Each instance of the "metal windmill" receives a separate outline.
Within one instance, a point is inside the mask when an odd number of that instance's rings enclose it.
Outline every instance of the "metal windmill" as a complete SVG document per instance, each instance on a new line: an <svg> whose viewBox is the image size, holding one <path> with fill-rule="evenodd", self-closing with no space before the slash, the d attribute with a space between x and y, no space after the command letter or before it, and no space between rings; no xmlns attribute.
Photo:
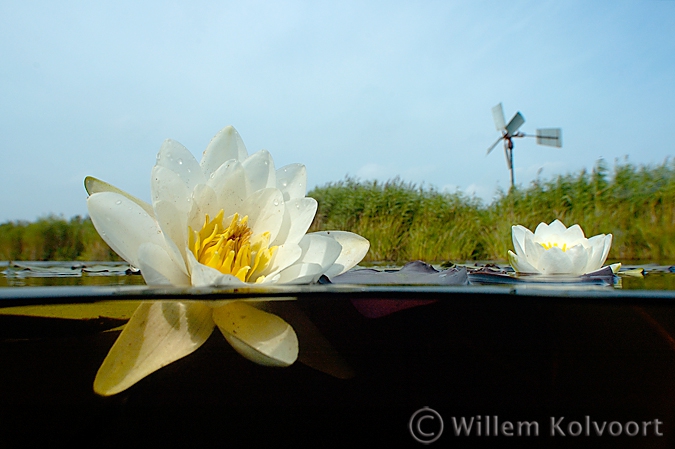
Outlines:
<svg viewBox="0 0 675 449"><path fill-rule="evenodd" d="M492 108L492 114L496 129L502 134L488 149L487 155L495 148L500 141L504 140L504 148L507 165L510 171L511 185L513 189L515 183L514 178L513 155L513 138L528 137L536 137L536 143L542 145L557 147L562 147L562 133L560 128L549 128L537 129L535 135L530 135L517 131L525 121L520 111L516 113L506 125L502 104L500 103Z"/></svg>

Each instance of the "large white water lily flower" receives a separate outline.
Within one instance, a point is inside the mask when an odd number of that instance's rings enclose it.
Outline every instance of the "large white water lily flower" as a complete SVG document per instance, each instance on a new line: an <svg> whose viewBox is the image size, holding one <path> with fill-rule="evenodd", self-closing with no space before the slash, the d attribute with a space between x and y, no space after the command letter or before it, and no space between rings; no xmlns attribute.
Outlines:
<svg viewBox="0 0 675 449"><path fill-rule="evenodd" d="M240 286L250 284L304 284L317 281L321 275L336 276L355 266L368 252L369 242L356 234L337 231L307 233L317 209L316 200L306 197L306 171L302 164L292 164L276 170L271 155L264 149L249 156L242 140L234 128L228 125L212 139L199 163L178 141L166 140L160 149L151 177L151 205L95 178L87 177L85 186L89 194L87 205L92 222L106 243L130 264L139 268L147 284L154 286ZM217 326L235 350L258 364L288 367L298 357L298 341L293 328L279 317L255 307L255 302L231 301L214 304L203 302L147 302L139 307L123 330L98 371L93 388L102 396L118 393L160 368L191 353L203 344Z"/></svg>
<svg viewBox="0 0 675 449"><path fill-rule="evenodd" d="M595 271L601 268L607 257L611 246L612 235L600 234L587 239L578 223L568 228L559 220L555 220L549 226L545 223L540 223L533 233L528 229L520 225L512 226L512 237L515 253L508 251L509 261L516 272L527 273L581 275Z"/></svg>

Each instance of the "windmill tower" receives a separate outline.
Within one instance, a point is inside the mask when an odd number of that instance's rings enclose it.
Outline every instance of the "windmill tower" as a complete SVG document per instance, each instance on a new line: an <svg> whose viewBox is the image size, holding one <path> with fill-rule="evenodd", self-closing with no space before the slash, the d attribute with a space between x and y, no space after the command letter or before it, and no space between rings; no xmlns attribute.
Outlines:
<svg viewBox="0 0 675 449"><path fill-rule="evenodd" d="M504 148L507 165L510 171L511 187L515 187L513 159L513 149L514 147L513 138L530 137L536 137L536 144L561 148L562 146L562 133L560 128L547 128L537 129L535 135L529 135L522 132L518 131L525 121L523 115L518 111L507 124L505 121L502 104L500 103L492 108L492 114L496 129L502 134L488 149L487 155L495 148L500 141L504 140Z"/></svg>

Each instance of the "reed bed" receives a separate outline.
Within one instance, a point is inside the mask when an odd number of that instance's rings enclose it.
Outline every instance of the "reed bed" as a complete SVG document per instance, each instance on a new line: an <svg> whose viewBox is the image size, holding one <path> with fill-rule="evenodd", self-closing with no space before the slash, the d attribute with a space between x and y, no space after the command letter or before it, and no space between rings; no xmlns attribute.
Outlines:
<svg viewBox="0 0 675 449"><path fill-rule="evenodd" d="M418 259L430 262L482 260L504 260L511 245L511 225L521 224L533 230L540 223L559 219L568 226L578 223L589 236L601 233L613 233L614 239L609 258L615 260L644 260L672 262L675 258L675 163L668 160L656 166L638 166L627 163L615 163L611 171L601 159L592 170L558 176L550 180L537 180L527 187L497 192L496 199L488 205L475 197L423 188L397 178L384 183L350 178L315 188L307 194L318 201L319 207L310 231L337 229L355 232L369 239L372 246L364 261L400 263ZM76 216L68 220L62 217L49 216L33 222L9 222L0 224L0 260L119 260L118 256L106 245L95 230L89 218Z"/></svg>
<svg viewBox="0 0 675 449"><path fill-rule="evenodd" d="M511 225L520 224L533 230L540 223L559 219L568 226L578 223L588 236L603 233L613 233L613 243L609 259L667 261L675 260L675 164L668 160L658 166L637 166L627 163L617 163L611 172L601 159L590 172L583 170L579 173L563 175L547 181L537 180L527 187L498 192L495 200L487 206L475 198L458 193L445 193L430 189L423 189L397 179L384 183L349 178L314 189L308 194L319 201L319 208L311 230L343 229L359 233L371 241L372 249L365 260L401 262L418 259L429 261L504 260L511 245Z"/></svg>

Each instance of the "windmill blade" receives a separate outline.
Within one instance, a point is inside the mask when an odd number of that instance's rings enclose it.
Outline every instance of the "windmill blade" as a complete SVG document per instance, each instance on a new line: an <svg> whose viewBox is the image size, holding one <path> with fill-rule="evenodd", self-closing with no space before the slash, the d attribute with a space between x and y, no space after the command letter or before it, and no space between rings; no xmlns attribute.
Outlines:
<svg viewBox="0 0 675 449"><path fill-rule="evenodd" d="M526 121L520 112L517 112L506 126L506 130L509 135L513 135L520 127Z"/></svg>
<svg viewBox="0 0 675 449"><path fill-rule="evenodd" d="M548 128L544 129L536 129L536 140L537 144L556 147L562 147L562 133L560 128Z"/></svg>
<svg viewBox="0 0 675 449"><path fill-rule="evenodd" d="M493 107L492 110L493 119L495 124L496 130L502 132L506 127L504 115L503 110L502 103L499 104Z"/></svg>
<svg viewBox="0 0 675 449"><path fill-rule="evenodd" d="M489 155L490 153L497 145L502 139L502 137L501 137L495 141L488 149L486 155Z"/></svg>

